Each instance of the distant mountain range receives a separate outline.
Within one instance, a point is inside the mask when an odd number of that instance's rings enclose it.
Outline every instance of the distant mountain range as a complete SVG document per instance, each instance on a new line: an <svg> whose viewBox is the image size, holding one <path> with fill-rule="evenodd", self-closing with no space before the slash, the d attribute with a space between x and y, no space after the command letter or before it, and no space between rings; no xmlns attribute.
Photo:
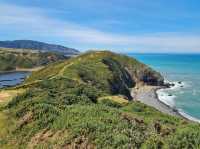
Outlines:
<svg viewBox="0 0 200 149"><path fill-rule="evenodd" d="M78 50L71 48L65 47L60 45L52 44L45 43L31 40L16 40L12 41L0 41L0 47L5 48L10 48L21 49L25 49L38 50L44 52L57 52L65 54L63 55L68 55L68 56L72 55L76 55L80 52Z"/></svg>

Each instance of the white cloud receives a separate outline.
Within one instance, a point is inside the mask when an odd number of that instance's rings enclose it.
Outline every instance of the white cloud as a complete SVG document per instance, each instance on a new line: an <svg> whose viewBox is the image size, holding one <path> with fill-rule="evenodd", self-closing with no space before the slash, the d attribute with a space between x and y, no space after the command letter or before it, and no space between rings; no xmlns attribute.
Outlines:
<svg viewBox="0 0 200 149"><path fill-rule="evenodd" d="M117 47L123 47L129 49L135 48L139 50L135 52L143 51L141 52L157 52L161 51L166 52L200 52L200 36L196 35L190 35L182 33L161 33L157 34L135 35L123 35L115 33L111 33L100 31L96 29L88 28L71 22L58 20L59 19L52 18L46 15L43 10L36 8L29 8L18 6L0 3L0 31L12 31L25 34L33 34L36 36L41 36L46 38L51 37L70 41L74 43L87 45L87 47L93 47L95 44L97 47L113 47L113 49Z"/></svg>

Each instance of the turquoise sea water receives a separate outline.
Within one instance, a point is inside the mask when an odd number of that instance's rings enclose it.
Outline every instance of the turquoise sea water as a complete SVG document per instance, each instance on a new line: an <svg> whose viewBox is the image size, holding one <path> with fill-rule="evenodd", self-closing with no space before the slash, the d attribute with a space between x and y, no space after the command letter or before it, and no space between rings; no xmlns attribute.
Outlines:
<svg viewBox="0 0 200 149"><path fill-rule="evenodd" d="M181 111L184 115L188 117L191 116L195 118L200 120L200 54L127 54L132 57L133 57L146 64L150 66L161 73L165 78L167 80L171 82L175 82L176 84L180 81L182 81L182 84L177 87L171 88L173 89L164 90L166 96L166 93L168 97L162 99L164 100Z"/></svg>

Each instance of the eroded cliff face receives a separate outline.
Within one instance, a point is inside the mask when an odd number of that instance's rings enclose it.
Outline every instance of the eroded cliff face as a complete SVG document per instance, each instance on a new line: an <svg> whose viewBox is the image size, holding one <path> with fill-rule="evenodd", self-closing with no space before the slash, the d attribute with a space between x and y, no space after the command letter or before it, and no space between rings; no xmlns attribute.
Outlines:
<svg viewBox="0 0 200 149"><path fill-rule="evenodd" d="M163 86L164 84L164 77L159 73L155 71L147 69L148 70L146 70L142 72L140 72L138 77L140 81L144 82L144 84L155 86Z"/></svg>
<svg viewBox="0 0 200 149"><path fill-rule="evenodd" d="M110 79L109 81L111 88L111 89L113 93L126 95L129 99L133 99L132 98L130 94L129 88L135 87L136 83L134 79L130 73L118 62L111 58L104 58L103 61L104 64L108 66L109 70L113 73L113 79Z"/></svg>
<svg viewBox="0 0 200 149"><path fill-rule="evenodd" d="M128 72L131 77L133 82L135 82L135 84L139 83L140 84L142 83L148 85L159 86L163 86L164 84L164 77L158 72L154 70L148 66L140 62L133 58L127 57L129 56L122 55L118 55L113 53L112 59L113 59L119 63L124 70L125 68L126 72Z"/></svg>
<svg viewBox="0 0 200 149"><path fill-rule="evenodd" d="M159 72L157 72L150 68L146 66L141 63L133 64L128 67L125 67L125 65L129 66L129 62L128 64L118 61L111 57L106 57L108 58L103 58L103 63L108 66L109 70L115 75L112 76L114 76L112 80L109 80L110 85L113 92L114 93L123 94L127 96L130 100L132 98L130 95L130 88L133 88L138 84L157 86L163 86L164 84L164 79ZM140 67L136 68L134 67L137 65L141 65Z"/></svg>

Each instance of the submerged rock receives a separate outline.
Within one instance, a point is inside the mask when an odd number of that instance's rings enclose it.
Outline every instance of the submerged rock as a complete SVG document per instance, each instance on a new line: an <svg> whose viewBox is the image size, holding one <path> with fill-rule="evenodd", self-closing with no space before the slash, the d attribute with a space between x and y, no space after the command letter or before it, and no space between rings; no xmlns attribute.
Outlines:
<svg viewBox="0 0 200 149"><path fill-rule="evenodd" d="M165 83L164 86L168 88L174 87L176 85L173 83Z"/></svg>

